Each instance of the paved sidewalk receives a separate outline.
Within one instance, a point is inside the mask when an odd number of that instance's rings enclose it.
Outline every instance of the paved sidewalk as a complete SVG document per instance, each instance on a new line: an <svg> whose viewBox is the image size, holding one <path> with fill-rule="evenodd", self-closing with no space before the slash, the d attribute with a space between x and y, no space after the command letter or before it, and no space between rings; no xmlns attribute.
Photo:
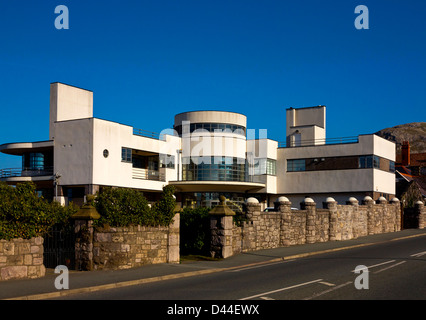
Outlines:
<svg viewBox="0 0 426 320"><path fill-rule="evenodd" d="M43 299L84 292L110 289L116 287L133 285L176 278L187 277L222 271L245 266L265 263L287 259L302 258L320 254L326 252L344 250L394 240L398 240L407 237L418 237L424 241L426 234L426 230L410 229L397 232L363 237L353 240L308 244L242 253L226 259L211 261L188 261L178 264L164 264L148 265L132 269L108 271L69 271L69 290L57 290L53 284L58 275L51 269L47 269L46 274L43 278L24 280L12 280L0 282L0 299Z"/></svg>

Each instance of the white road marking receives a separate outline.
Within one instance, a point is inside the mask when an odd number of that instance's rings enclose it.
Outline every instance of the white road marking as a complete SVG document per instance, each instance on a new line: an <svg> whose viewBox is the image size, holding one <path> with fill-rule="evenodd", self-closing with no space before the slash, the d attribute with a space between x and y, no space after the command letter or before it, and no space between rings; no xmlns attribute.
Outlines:
<svg viewBox="0 0 426 320"><path fill-rule="evenodd" d="M328 286L333 287L336 285L328 282L322 281L318 283Z"/></svg>
<svg viewBox="0 0 426 320"><path fill-rule="evenodd" d="M395 262L395 260L392 260L388 261L374 265L370 266L367 266L367 269L373 268L381 265L388 264L394 262ZM353 272L355 272L355 270L350 271Z"/></svg>
<svg viewBox="0 0 426 320"><path fill-rule="evenodd" d="M375 272L374 273L376 274L389 269L402 264L406 262L407 261L402 261L400 262L395 264L379 270Z"/></svg>
<svg viewBox="0 0 426 320"><path fill-rule="evenodd" d="M280 261L278 262L263 264L255 266L249 267L242 267L244 268L228 271L229 272L238 272L247 270L252 269L264 267L273 265L278 264L294 261L296 259L292 259L290 260Z"/></svg>
<svg viewBox="0 0 426 320"><path fill-rule="evenodd" d="M425 255L426 255L426 251L422 251L424 252L421 252L410 255L412 257L419 257Z"/></svg>
<svg viewBox="0 0 426 320"><path fill-rule="evenodd" d="M329 289L313 295L304 299L305 300L310 300L314 298L318 297L325 294L339 289L353 283L354 282L350 281L342 284Z"/></svg>
<svg viewBox="0 0 426 320"><path fill-rule="evenodd" d="M288 287L282 288L275 290L266 292L251 296L240 299L238 300L247 300L263 296L268 296L266 295L271 294L287 290L303 286L318 282L322 281L324 279L319 279L315 280L299 284Z"/></svg>

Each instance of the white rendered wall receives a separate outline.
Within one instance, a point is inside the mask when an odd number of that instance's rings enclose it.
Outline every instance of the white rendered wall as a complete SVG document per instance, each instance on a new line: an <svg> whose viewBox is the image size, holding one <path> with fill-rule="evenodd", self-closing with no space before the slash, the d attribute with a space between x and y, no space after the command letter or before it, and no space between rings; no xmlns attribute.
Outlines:
<svg viewBox="0 0 426 320"><path fill-rule="evenodd" d="M54 122L59 121L74 120L76 119L89 118L93 117L93 92L64 84L60 83L52 83L50 86L50 138L52 141L55 137L54 126Z"/></svg>

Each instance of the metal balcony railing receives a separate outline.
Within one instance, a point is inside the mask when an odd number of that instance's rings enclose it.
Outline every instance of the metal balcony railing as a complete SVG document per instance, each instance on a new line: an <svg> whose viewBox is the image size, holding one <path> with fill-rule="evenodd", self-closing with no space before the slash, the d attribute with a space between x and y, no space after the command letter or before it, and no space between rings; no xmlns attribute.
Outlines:
<svg viewBox="0 0 426 320"><path fill-rule="evenodd" d="M21 177L26 177L47 176L52 176L53 174L53 167L46 167L42 168L12 168L0 169L0 178Z"/></svg>
<svg viewBox="0 0 426 320"><path fill-rule="evenodd" d="M132 178L135 179L147 180L160 181L164 182L165 180L165 174L162 172L156 170L152 170L139 168L133 168L132 171Z"/></svg>
<svg viewBox="0 0 426 320"><path fill-rule="evenodd" d="M152 138L155 139L160 140L162 139L162 135L159 133L149 131L141 129L133 128L133 134L136 135L144 137Z"/></svg>
<svg viewBox="0 0 426 320"><path fill-rule="evenodd" d="M356 143L360 142L358 136L352 136L350 137L346 137L328 138L316 139L306 140L294 141L289 143L285 142L278 142L278 148L283 148L300 147L311 146L328 145L339 144Z"/></svg>

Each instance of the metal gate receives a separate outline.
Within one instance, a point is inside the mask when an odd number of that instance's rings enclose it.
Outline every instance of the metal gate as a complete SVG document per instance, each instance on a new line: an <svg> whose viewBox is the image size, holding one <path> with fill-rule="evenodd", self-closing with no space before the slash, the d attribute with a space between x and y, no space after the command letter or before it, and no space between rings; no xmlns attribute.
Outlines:
<svg viewBox="0 0 426 320"><path fill-rule="evenodd" d="M46 268L55 268L59 265L64 265L68 267L68 269L75 269L75 237L74 228L71 226L56 225L44 236L44 251L43 256L44 260L44 264Z"/></svg>

